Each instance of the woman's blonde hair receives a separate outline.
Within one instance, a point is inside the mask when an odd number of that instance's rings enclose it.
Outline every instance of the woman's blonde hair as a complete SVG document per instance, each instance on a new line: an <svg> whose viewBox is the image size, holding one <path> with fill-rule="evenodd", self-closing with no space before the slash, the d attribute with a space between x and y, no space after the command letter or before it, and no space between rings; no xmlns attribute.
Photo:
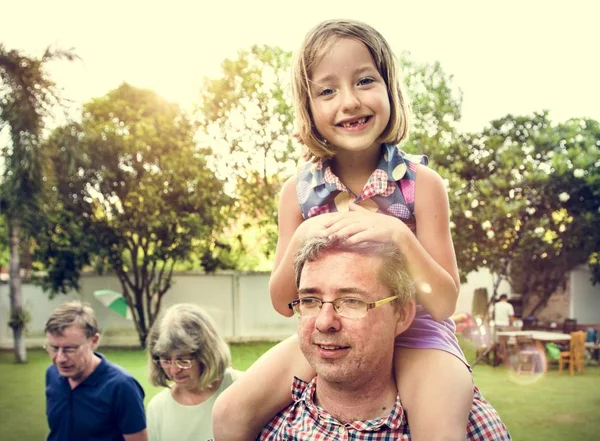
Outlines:
<svg viewBox="0 0 600 441"><path fill-rule="evenodd" d="M310 109L311 98L310 91L310 81L315 66L336 41L341 38L349 38L362 42L368 49L373 59L375 65L386 84L390 103L390 119L380 138L380 142L384 143L397 144L407 137L409 129L411 114L410 107L397 60L387 42L379 32L367 24L352 20L329 20L319 24L308 33L294 58L292 69L292 85L296 115L297 137L307 148L307 159L328 158L335 156L335 152L330 144L317 132Z"/></svg>
<svg viewBox="0 0 600 441"><path fill-rule="evenodd" d="M169 387L168 378L164 371L156 361L160 358L181 354L190 354L199 363L201 372L198 385L202 389L208 387L210 384L223 377L225 371L231 364L230 348L219 334L212 319L202 308L193 304L182 303L171 306L154 323L147 337L147 349L149 360L149 376L151 383L155 386Z"/></svg>

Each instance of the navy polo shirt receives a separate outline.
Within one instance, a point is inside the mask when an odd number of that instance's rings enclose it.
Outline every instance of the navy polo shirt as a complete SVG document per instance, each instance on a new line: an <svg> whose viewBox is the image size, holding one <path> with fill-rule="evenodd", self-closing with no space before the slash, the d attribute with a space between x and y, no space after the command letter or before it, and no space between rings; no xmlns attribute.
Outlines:
<svg viewBox="0 0 600 441"><path fill-rule="evenodd" d="M102 360L93 373L74 389L71 389L67 378L60 376L55 366L51 364L46 373L46 413L50 431L47 441L123 441L123 434L136 433L146 428L146 422L143 401L145 391L133 376L122 368L110 362L101 354L95 353Z"/></svg>

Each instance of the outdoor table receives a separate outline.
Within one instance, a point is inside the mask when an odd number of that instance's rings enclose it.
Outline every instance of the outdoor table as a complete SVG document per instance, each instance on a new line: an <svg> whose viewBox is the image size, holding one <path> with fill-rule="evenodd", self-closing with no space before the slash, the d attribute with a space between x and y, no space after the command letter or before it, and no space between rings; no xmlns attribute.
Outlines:
<svg viewBox="0 0 600 441"><path fill-rule="evenodd" d="M506 336L510 338L514 338L517 336L528 336L532 338L542 358L543 371L547 372L547 364L545 352L545 343L552 342L567 342L571 340L571 335L557 332L527 330L525 331L499 331L495 334L498 336ZM508 353L508 348L505 346L504 350Z"/></svg>

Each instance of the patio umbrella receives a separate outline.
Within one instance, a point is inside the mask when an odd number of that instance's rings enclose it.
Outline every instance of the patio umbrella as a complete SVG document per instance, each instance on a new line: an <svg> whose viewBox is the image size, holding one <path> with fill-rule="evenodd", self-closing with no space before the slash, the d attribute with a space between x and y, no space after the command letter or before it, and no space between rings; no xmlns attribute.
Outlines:
<svg viewBox="0 0 600 441"><path fill-rule="evenodd" d="M94 297L101 303L108 308L112 310L123 317L129 320L133 319L131 311L124 297L121 293L106 289L94 291Z"/></svg>

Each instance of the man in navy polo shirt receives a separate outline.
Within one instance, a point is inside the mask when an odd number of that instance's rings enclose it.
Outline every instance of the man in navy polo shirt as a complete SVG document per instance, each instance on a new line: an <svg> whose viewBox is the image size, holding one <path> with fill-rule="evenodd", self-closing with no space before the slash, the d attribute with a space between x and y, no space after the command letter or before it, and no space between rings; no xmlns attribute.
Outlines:
<svg viewBox="0 0 600 441"><path fill-rule="evenodd" d="M141 386L130 374L120 367L106 360L105 356L93 351L98 347L99 336L97 324L93 311L90 307L79 302L68 302L59 307L52 313L45 326L47 341L45 347L49 354L53 363L46 371L46 413L50 431L47 441L147 441L146 422L143 402L144 392Z"/></svg>

